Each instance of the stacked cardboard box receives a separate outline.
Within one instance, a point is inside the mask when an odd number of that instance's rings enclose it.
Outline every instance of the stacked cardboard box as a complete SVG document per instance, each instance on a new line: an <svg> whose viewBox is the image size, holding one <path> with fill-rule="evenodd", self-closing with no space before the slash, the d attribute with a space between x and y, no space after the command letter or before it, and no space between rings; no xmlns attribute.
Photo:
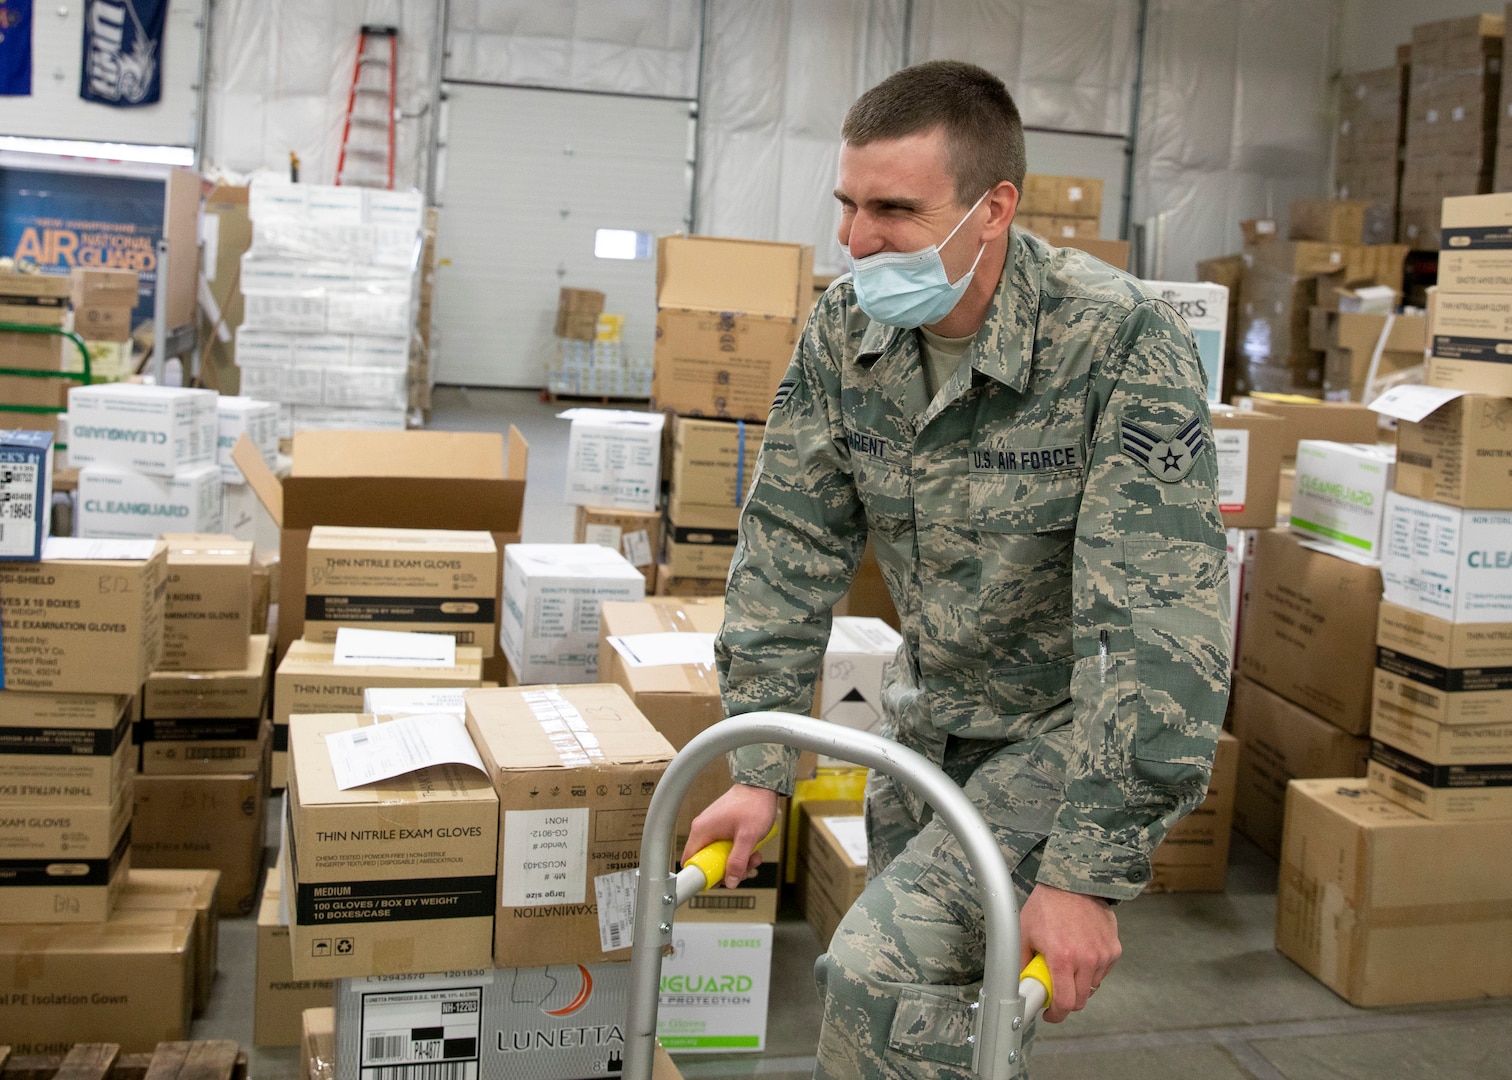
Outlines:
<svg viewBox="0 0 1512 1080"><path fill-rule="evenodd" d="M513 544L506 548L501 643L511 671L519 684L595 682L598 677L601 604L609 601L637 601L645 597L645 577L618 552L596 544Z"/></svg>
<svg viewBox="0 0 1512 1080"><path fill-rule="evenodd" d="M1383 572L1386 594L1378 625L1370 789L1419 814L1437 819L1474 820L1512 817L1512 630L1512 495L1512 398L1413 387L1396 395L1400 459L1394 490L1388 501Z"/></svg>
<svg viewBox="0 0 1512 1080"><path fill-rule="evenodd" d="M1324 354L1323 386L1325 399L1332 402L1365 402L1375 349L1387 335L1374 373L1378 382L1422 366L1427 342L1426 317L1410 314L1385 315L1357 312L1344 312L1315 305L1310 312L1309 345Z"/></svg>
<svg viewBox="0 0 1512 1080"><path fill-rule="evenodd" d="M84 339L91 359L91 382L116 381L133 374L132 322L133 310L138 304L138 276L135 270L75 267L71 272L72 329ZM66 370L82 370L80 357L74 347L65 352Z"/></svg>
<svg viewBox="0 0 1512 1080"><path fill-rule="evenodd" d="M1388 245L1393 242L1395 225L1386 202L1365 198L1341 199L1303 199L1294 201L1290 208L1288 238L1294 241L1309 241L1355 245Z"/></svg>
<svg viewBox="0 0 1512 1080"><path fill-rule="evenodd" d="M410 344L415 325L424 206L420 193L278 182L259 177L252 183L248 200L255 241L242 259L240 285L244 300L243 321L237 332L236 353L242 393L280 403L282 435L309 428L404 430L409 399Z"/></svg>
<svg viewBox="0 0 1512 1080"><path fill-rule="evenodd" d="M409 407L412 422L430 420L431 397L436 371L432 359L432 313L437 264L436 243L439 214L437 207L425 207L420 262L415 336L412 340L407 378Z"/></svg>
<svg viewBox="0 0 1512 1080"><path fill-rule="evenodd" d="M1338 199L1366 200L1386 208L1388 232L1375 243L1389 243L1395 241L1401 178L1401 149L1405 136L1409 79L1409 65L1399 64L1342 77L1339 126L1336 134L1334 191Z"/></svg>
<svg viewBox="0 0 1512 1080"><path fill-rule="evenodd" d="M1492 191L1501 91L1502 41L1505 23L1502 15L1474 15L1420 25L1414 28L1398 236L1401 242L1416 248L1440 248L1441 204L1446 198Z"/></svg>
<svg viewBox="0 0 1512 1080"><path fill-rule="evenodd" d="M1221 892L1225 889L1231 829L1233 824L1240 744L1236 737L1227 732L1219 732L1207 793L1202 802L1188 815L1171 828L1153 854L1151 862L1152 875L1145 891L1156 892Z"/></svg>
<svg viewBox="0 0 1512 1080"><path fill-rule="evenodd" d="M584 506L578 506L575 513L573 542L577 544L592 543L620 552L646 579L646 594L654 594L656 586L658 553L662 550L662 513L658 510L645 511Z"/></svg>
<svg viewBox="0 0 1512 1080"><path fill-rule="evenodd" d="M68 279L52 275L0 272L0 321L62 330L67 319ZM0 367L24 370L62 372L70 359L63 351L64 344L73 353L72 362L81 363L74 345L54 335L15 331L0 332ZM0 377L0 400L7 404L55 409L60 413L66 408L70 380L9 375ZM5 426L59 434L58 417L51 413L6 412L0 413Z"/></svg>
<svg viewBox="0 0 1512 1080"><path fill-rule="evenodd" d="M282 864L287 852L280 849L274 866L268 870L257 910L253 1031L253 1043L257 1046L296 1046L300 1040L300 1019L305 1010L320 1007L333 999L333 981L324 978L296 979L293 973L289 928L286 916L281 916L282 898Z"/></svg>
<svg viewBox="0 0 1512 1080"><path fill-rule="evenodd" d="M218 423L217 396L214 391L130 384L109 384L74 388L68 393L69 463L79 467L77 498L78 531L81 536L100 538L152 538L167 532L217 533L223 528L223 483L217 460Z"/></svg>
<svg viewBox="0 0 1512 1080"><path fill-rule="evenodd" d="M597 332L598 317L604 310L605 294L599 291L564 287L560 291L555 324L556 337L588 342L594 340Z"/></svg>
<svg viewBox="0 0 1512 1080"><path fill-rule="evenodd" d="M1071 240L1098 238L1102 208L1103 185L1101 179L1026 174L1014 222L1019 227L1058 245Z"/></svg>
<svg viewBox="0 0 1512 1080"><path fill-rule="evenodd" d="M664 570L670 581L699 580L725 581L734 552L741 507L750 488L764 432L763 424L676 417L673 423L672 454L669 476Z"/></svg>
<svg viewBox="0 0 1512 1080"><path fill-rule="evenodd" d="M1430 297L1427 381L1430 385L1496 395L1512 395L1512 367L1508 354L1512 336L1512 193L1443 199L1442 214L1445 248L1440 254L1438 285Z"/></svg>
<svg viewBox="0 0 1512 1080"><path fill-rule="evenodd" d="M278 470L279 426L279 408L276 403L247 397L223 395L217 398L217 460L223 484L223 511L222 530L240 539L254 542L260 549L277 551L277 531L266 511L261 508L242 471L231 456L240 438L245 435L269 470Z"/></svg>
<svg viewBox="0 0 1512 1080"><path fill-rule="evenodd" d="M868 862L865 826L860 804L834 801L811 801L801 805L796 883L798 902L822 949L826 949L836 928L866 887Z"/></svg>

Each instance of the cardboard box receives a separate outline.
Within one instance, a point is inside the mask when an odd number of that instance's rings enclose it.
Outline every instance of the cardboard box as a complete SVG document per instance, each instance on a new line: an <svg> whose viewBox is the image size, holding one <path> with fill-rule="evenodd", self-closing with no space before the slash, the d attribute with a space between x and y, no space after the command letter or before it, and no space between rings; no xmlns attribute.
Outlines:
<svg viewBox="0 0 1512 1080"><path fill-rule="evenodd" d="M414 715L447 714L465 721L465 695L467 687L406 688L376 687L364 691L361 713L386 718Z"/></svg>
<svg viewBox="0 0 1512 1080"><path fill-rule="evenodd" d="M247 659L251 625L253 544L224 535L165 533L163 538L168 547L168 582L164 618L164 653L158 669L212 671L240 667Z"/></svg>
<svg viewBox="0 0 1512 1080"><path fill-rule="evenodd" d="M429 431L300 431L294 434L291 473L281 485L253 448L238 449L233 456L281 532L281 581L277 646L280 658L303 633L306 572L305 551L310 531L316 524L359 527L422 528L489 531L498 550L518 540L529 446L512 426L506 455L504 435Z"/></svg>
<svg viewBox="0 0 1512 1080"><path fill-rule="evenodd" d="M1251 245L1276 239L1278 234L1278 228L1276 220L1272 218L1257 218L1240 221L1240 227L1244 245Z"/></svg>
<svg viewBox="0 0 1512 1080"><path fill-rule="evenodd" d="M1400 314L1391 317L1391 329L1385 330L1388 316L1354 312L1340 312L1316 306L1310 313L1310 343L1313 348L1325 350L1324 391L1329 402L1368 403L1366 383L1375 348L1384 330L1387 336L1377 371L1378 380L1423 364L1428 339L1426 317L1419 315Z"/></svg>
<svg viewBox="0 0 1512 1080"><path fill-rule="evenodd" d="M0 923L62 924L99 922L107 919L130 866L132 785L128 782L111 805L66 804L47 806L0 807Z"/></svg>
<svg viewBox="0 0 1512 1080"><path fill-rule="evenodd" d="M661 447L664 422L663 414L602 409L572 409L557 416L570 420L567 469L564 497L568 504L650 512L657 509L660 492Z"/></svg>
<svg viewBox="0 0 1512 1080"><path fill-rule="evenodd" d="M719 589L709 589L711 594L721 594L735 553L736 529L713 529L697 526L679 525L669 521L663 555L666 571L674 580L703 579L719 584Z"/></svg>
<svg viewBox="0 0 1512 1080"><path fill-rule="evenodd" d="M1512 724L1507 719L1512 700L1507 671L1512 668L1512 623L1454 623L1383 600L1377 630L1377 672L1371 735L1434 764L1481 764L1512 760Z"/></svg>
<svg viewBox="0 0 1512 1080"><path fill-rule="evenodd" d="M701 507L720 508L729 512L727 528L734 528L753 479L764 433L764 424L693 419L676 417L673 422L673 448L670 475L669 516L674 523L683 525L716 524L708 521L689 519Z"/></svg>
<svg viewBox="0 0 1512 1080"><path fill-rule="evenodd" d="M1375 245L1392 243L1395 237L1395 221L1391 205L1366 199L1302 199L1293 201L1290 208L1288 239L1359 245L1366 244Z"/></svg>
<svg viewBox="0 0 1512 1080"><path fill-rule="evenodd" d="M194 1012L200 1015L208 1006L218 966L219 913L217 900L219 872L214 870L170 870L134 869L129 871L111 916L113 921L135 920L145 922L164 912L189 912L193 915L195 972L194 985Z"/></svg>
<svg viewBox="0 0 1512 1080"><path fill-rule="evenodd" d="M264 716L269 681L270 641L266 633L248 636L244 651L242 665L218 671L155 671L149 675L143 688L143 717L147 720L233 720L256 719Z"/></svg>
<svg viewBox="0 0 1512 1080"><path fill-rule="evenodd" d="M1073 237L1063 239L1060 246L1082 250L1119 270L1128 271L1132 269L1130 262L1130 246L1127 240L1110 240L1091 237Z"/></svg>
<svg viewBox="0 0 1512 1080"><path fill-rule="evenodd" d="M140 754L140 770L143 775L243 774L259 770L264 759L271 757L273 727L270 721L249 718L236 720L142 720L133 725L133 740Z"/></svg>
<svg viewBox="0 0 1512 1080"><path fill-rule="evenodd" d="M1229 289L1223 285L1206 282L1191 283L1181 282L1146 281L1146 285L1179 313L1191 329L1202 363L1206 380L1208 401L1213 404L1222 400L1226 338L1228 331Z"/></svg>
<svg viewBox="0 0 1512 1080"><path fill-rule="evenodd" d="M1016 213L1012 223L1022 230L1039 237L1053 246L1077 246L1068 242L1096 238L1099 231L1099 222L1096 218L1020 213Z"/></svg>
<svg viewBox="0 0 1512 1080"><path fill-rule="evenodd" d="M231 459L232 450L242 435L246 434L271 470L277 467L278 435L278 407L275 402L261 401L248 397L222 395L217 400L217 461L223 481L228 484L243 484L244 478L240 469Z"/></svg>
<svg viewBox="0 0 1512 1080"><path fill-rule="evenodd" d="M1399 420L1397 463L1394 491L1420 499L1472 509L1512 509L1512 398L1484 395L1465 395L1452 398L1419 421Z"/></svg>
<svg viewBox="0 0 1512 1080"><path fill-rule="evenodd" d="M305 597L305 640L332 644L341 625L372 629L448 634L461 645L478 647L485 658L493 655L500 554L488 532L408 529L366 529L316 525L307 546Z"/></svg>
<svg viewBox="0 0 1512 1080"><path fill-rule="evenodd" d="M634 511L597 507L580 506L576 509L573 543L594 543L618 551L650 581L655 576L655 556L661 549L661 515L659 511Z"/></svg>
<svg viewBox="0 0 1512 1080"><path fill-rule="evenodd" d="M1378 441L1380 418L1363 403L1324 402L1292 395L1255 395L1237 398L1234 403L1239 409L1261 411L1282 417L1288 423L1281 449L1283 459L1295 458L1298 444L1301 440L1319 440L1335 442L1371 444Z"/></svg>
<svg viewBox="0 0 1512 1080"><path fill-rule="evenodd" d="M1371 444L1349 444L1304 440L1298 444L1296 480L1291 502L1290 529L1299 535L1332 546L1338 546L1370 558L1380 558L1385 497L1392 489L1395 455L1392 448Z"/></svg>
<svg viewBox="0 0 1512 1080"><path fill-rule="evenodd" d="M493 920L498 883L495 873L500 803L487 776L466 765L435 765L348 790L338 788L325 738L329 734L375 724L367 715L295 716L290 727L290 771L288 795L288 843L283 886L291 916L290 937L293 972L297 978L330 978L486 967L491 956Z"/></svg>
<svg viewBox="0 0 1512 1080"><path fill-rule="evenodd" d="M1230 835L1234 814L1240 752L1239 740L1227 732L1220 732L1207 794L1202 803L1171 828L1152 856L1152 877L1146 888L1146 892L1221 892L1225 890ZM1257 757L1265 751L1256 748Z"/></svg>
<svg viewBox="0 0 1512 1080"><path fill-rule="evenodd" d="M696 416L705 415L764 421L780 380L791 359L810 302L814 254L811 246L691 236L669 236L659 239L657 267L657 325L652 394L652 408Z"/></svg>
<svg viewBox="0 0 1512 1080"><path fill-rule="evenodd" d="M78 1042L112 1042L127 1052L152 1052L158 1042L185 1039L189 1033L194 994L194 917L185 911L172 925L115 921L42 930L34 926L0 926L0 993L7 1005L0 1013L0 1042L9 1046L14 1054L65 1054Z"/></svg>
<svg viewBox="0 0 1512 1080"><path fill-rule="evenodd" d="M764 1051L771 980L773 925L762 923L709 925L675 921L672 954L663 960L656 1033L662 1045L680 1054L746 1052Z"/></svg>
<svg viewBox="0 0 1512 1080"><path fill-rule="evenodd" d="M1068 177L1029 173L1024 176L1018 212L1030 215L1049 215L1095 219L1100 217L1103 191L1102 179L1092 178Z"/></svg>
<svg viewBox="0 0 1512 1080"><path fill-rule="evenodd" d="M1359 777L1365 775L1370 743L1367 738L1353 736L1243 676L1234 683L1233 734L1240 742L1233 800L1233 825L1274 858L1281 852L1287 784L1294 779L1321 777Z"/></svg>
<svg viewBox="0 0 1512 1080"><path fill-rule="evenodd" d="M597 318L604 310L605 294L599 291L564 287L560 291L555 327L555 336L587 341L594 341Z"/></svg>
<svg viewBox="0 0 1512 1080"><path fill-rule="evenodd" d="M1427 381L1429 385L1503 396L1512 394L1512 365L1507 362L1512 346L1512 294L1466 293L1434 289L1430 297L1429 332L1430 355L1427 361Z"/></svg>
<svg viewBox="0 0 1512 1080"><path fill-rule="evenodd" d="M210 464L185 468L172 477L114 470L103 466L87 466L78 472L77 519L79 535L92 538L133 538L152 539L167 532L216 533L223 529L223 485L217 465Z"/></svg>
<svg viewBox="0 0 1512 1080"><path fill-rule="evenodd" d="M43 544L50 531L54 463L52 434L44 431L0 430L0 515L4 520L0 525L0 561L35 561L40 559Z"/></svg>
<svg viewBox="0 0 1512 1080"><path fill-rule="evenodd" d="M327 979L296 979L293 974L288 926L280 921L281 888L281 867L276 865L269 870L257 910L253 1026L253 1044L259 1047L300 1045L301 1017L305 1010L324 1006L334 1000L334 981Z"/></svg>
<svg viewBox="0 0 1512 1080"><path fill-rule="evenodd" d="M1512 691L1504 690L1481 695L1447 693L1402 676L1389 669L1377 667L1371 737L1430 765L1497 765L1512 761L1512 724L1507 707ZM1460 710L1457 698L1495 698L1495 707L1477 700L1470 710Z"/></svg>
<svg viewBox="0 0 1512 1080"><path fill-rule="evenodd" d="M167 569L166 545L155 541L112 542L53 537L46 540L41 564L0 563L0 636L3 640L6 687L17 690L135 695L161 658Z"/></svg>
<svg viewBox="0 0 1512 1080"><path fill-rule="evenodd" d="M1287 529L1259 531L1239 658L1240 672L1352 734L1360 735L1368 731L1377 615L1381 592L1381 570L1306 547Z"/></svg>
<svg viewBox="0 0 1512 1080"><path fill-rule="evenodd" d="M266 811L267 763L262 761L256 771L239 774L176 775L143 775L136 778L132 841L132 865L148 868L175 869L215 869L221 873L218 900L220 914L236 916L252 912L262 863Z"/></svg>
<svg viewBox="0 0 1512 1080"><path fill-rule="evenodd" d="M466 695L467 725L498 794L499 889L492 957L497 966L529 966L545 963L588 963L628 958L628 947L604 951L597 912L596 878L638 867L641 831L650 796L675 751L617 685L590 685L473 691Z"/></svg>
<svg viewBox="0 0 1512 1080"><path fill-rule="evenodd" d="M1500 996L1512 993L1512 928L1498 913L1512 897L1512 865L1485 855L1512 843L1512 822L1460 823L1427 821L1367 791L1365 781L1314 780L1296 782L1288 793L1287 825L1277 901L1277 948L1350 1002L1363 1007ZM1433 867L1432 873L1403 872L1409 867Z"/></svg>
<svg viewBox="0 0 1512 1080"><path fill-rule="evenodd" d="M638 601L644 598L645 578L619 553L594 544L514 544L505 549L504 609L501 636L504 655L523 683L592 682L597 677L600 604L606 601Z"/></svg>
<svg viewBox="0 0 1512 1080"><path fill-rule="evenodd" d="M287 778L287 744L289 717L300 714L361 713L364 690L373 687L439 687L478 686L482 680L482 655L477 647L457 646L456 666L448 668L339 665L334 662L335 646L300 640L292 644L274 676L274 729L272 788L284 788Z"/></svg>
<svg viewBox="0 0 1512 1080"><path fill-rule="evenodd" d="M92 268L75 266L69 273L69 295L72 306L76 309L83 307L135 307L139 299L138 275L135 270L108 268Z"/></svg>
<svg viewBox="0 0 1512 1080"><path fill-rule="evenodd" d="M0 690L0 803L8 814L20 807L46 807L91 804L107 807L115 803L129 784L134 765L129 735L128 697L97 694L18 693Z"/></svg>
<svg viewBox="0 0 1512 1080"><path fill-rule="evenodd" d="M1512 511L1464 510L1393 493L1388 496L1382 567L1386 598L1405 607L1460 623L1512 623Z"/></svg>
<svg viewBox="0 0 1512 1080"><path fill-rule="evenodd" d="M682 577L674 575L668 565L664 562L658 565L656 584L656 597L712 598L724 596L726 583L724 577Z"/></svg>
<svg viewBox="0 0 1512 1080"><path fill-rule="evenodd" d="M1231 406L1214 405L1211 414L1219 477L1219 503L1225 527L1242 529L1275 527L1277 519L1277 498L1283 446L1287 425L1283 418L1259 411L1238 409Z"/></svg>
<svg viewBox="0 0 1512 1080"><path fill-rule="evenodd" d="M217 439L216 394L212 391L118 383L70 389L68 400L70 465L79 466L95 465L114 470L127 470L148 475L169 477L198 465L215 464Z"/></svg>
<svg viewBox="0 0 1512 1080"><path fill-rule="evenodd" d="M1464 293L1512 293L1512 194L1500 193L1447 198L1443 200L1441 222L1441 250L1439 259L1438 286L1445 291Z"/></svg>
<svg viewBox="0 0 1512 1080"><path fill-rule="evenodd" d="M1368 775L1370 791L1415 813L1434 820L1473 821L1512 819L1512 762L1481 764L1433 764L1376 740L1372 744Z"/></svg>
<svg viewBox="0 0 1512 1080"><path fill-rule="evenodd" d="M330 1080L334 1077L335 1057L334 1009L329 1006L306 1009L302 1015L300 1044L305 1068L304 1080Z"/></svg>
<svg viewBox="0 0 1512 1080"><path fill-rule="evenodd" d="M837 926L864 889L867 881L867 852L865 844L864 818L859 814L830 813L831 803L803 803L801 813L797 882L799 903L822 948L826 948Z"/></svg>

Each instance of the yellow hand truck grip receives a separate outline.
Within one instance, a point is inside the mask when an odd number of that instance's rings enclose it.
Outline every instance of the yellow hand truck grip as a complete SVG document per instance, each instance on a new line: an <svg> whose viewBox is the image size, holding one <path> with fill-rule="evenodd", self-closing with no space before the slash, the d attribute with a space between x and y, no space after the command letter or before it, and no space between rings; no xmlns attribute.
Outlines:
<svg viewBox="0 0 1512 1080"><path fill-rule="evenodd" d="M1020 994L1028 999L1024 983L1033 981L1043 988L1044 1000L1040 1008L1048 1008L1053 1000L1053 988L1051 975L1043 954L1037 953L1021 972Z"/></svg>
<svg viewBox="0 0 1512 1080"><path fill-rule="evenodd" d="M701 849L684 862L684 867L694 866L703 873L706 883L701 891L707 891L722 881L725 875L726 864L733 846L732 840L725 839L715 841ZM768 842L777 832L777 822L773 826L755 848L759 848Z"/></svg>

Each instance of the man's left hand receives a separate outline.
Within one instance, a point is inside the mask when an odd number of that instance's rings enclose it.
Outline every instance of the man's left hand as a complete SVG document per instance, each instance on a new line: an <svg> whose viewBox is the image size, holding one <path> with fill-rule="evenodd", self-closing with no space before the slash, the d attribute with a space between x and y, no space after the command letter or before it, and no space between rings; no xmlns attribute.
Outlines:
<svg viewBox="0 0 1512 1080"><path fill-rule="evenodd" d="M1044 954L1053 984L1052 1004L1043 1015L1048 1023L1059 1023L1072 1012L1082 1010L1122 953L1113 907L1101 898L1064 891L1044 884L1036 884L1020 913L1021 943L1021 969L1037 953Z"/></svg>

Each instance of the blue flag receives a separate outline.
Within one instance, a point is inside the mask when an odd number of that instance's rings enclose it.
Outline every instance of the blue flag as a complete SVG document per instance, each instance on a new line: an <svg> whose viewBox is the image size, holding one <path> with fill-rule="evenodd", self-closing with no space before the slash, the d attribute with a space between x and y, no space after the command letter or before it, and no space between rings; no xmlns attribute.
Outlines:
<svg viewBox="0 0 1512 1080"><path fill-rule="evenodd" d="M27 96L31 94L32 72L32 0L0 0L0 96Z"/></svg>
<svg viewBox="0 0 1512 1080"><path fill-rule="evenodd" d="M158 102L161 91L161 61L162 43L168 0L86 0L80 97L87 100L118 107L134 107Z"/></svg>

